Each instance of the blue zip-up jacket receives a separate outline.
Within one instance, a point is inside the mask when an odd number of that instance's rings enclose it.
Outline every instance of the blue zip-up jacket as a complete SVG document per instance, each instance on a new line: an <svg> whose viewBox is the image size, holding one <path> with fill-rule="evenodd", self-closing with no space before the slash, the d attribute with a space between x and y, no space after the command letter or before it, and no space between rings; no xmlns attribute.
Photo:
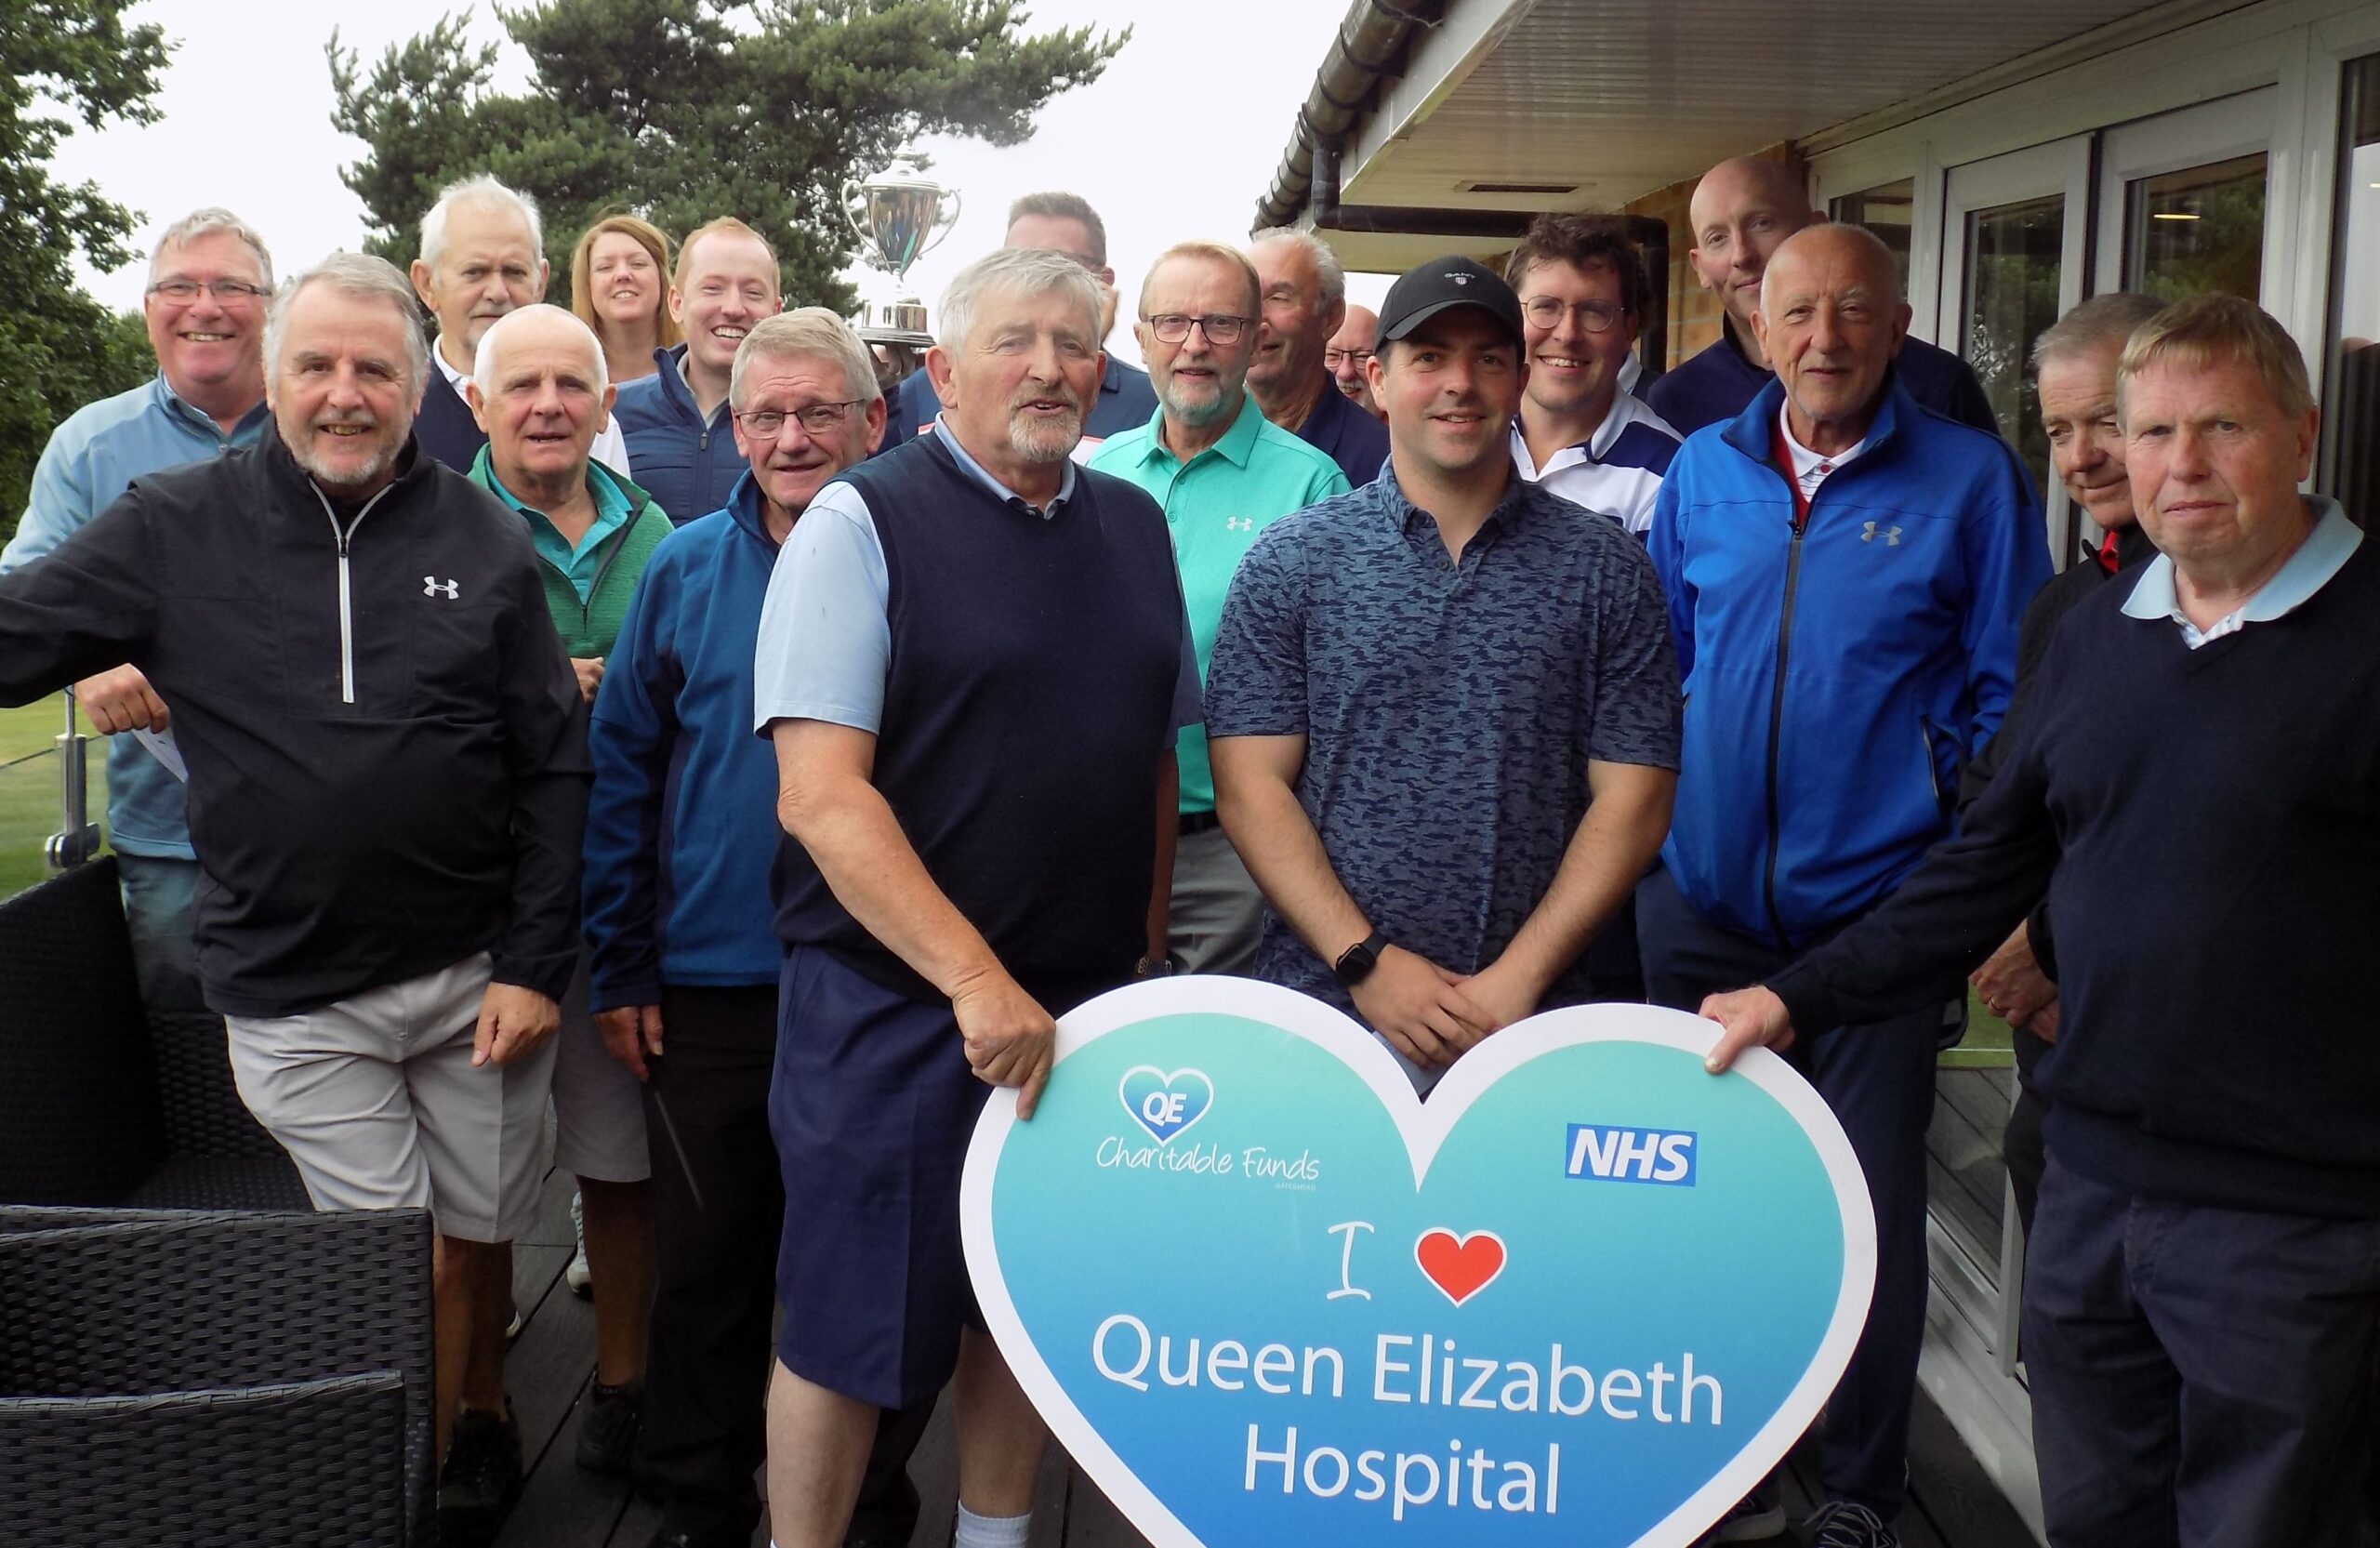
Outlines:
<svg viewBox="0 0 2380 1548"><path fill-rule="evenodd" d="M729 405L723 400L706 423L681 370L687 347L683 343L654 351L656 373L621 386L612 412L625 441L634 478L677 525L683 525L728 505L733 488L748 466L736 446Z"/></svg>
<svg viewBox="0 0 2380 1548"><path fill-rule="evenodd" d="M1790 475L1774 459L1783 386L1773 379L1738 417L1694 433L1682 445L1658 499L1647 547L1666 592L1685 700L1681 774L1664 860L1686 899L1709 920L1791 947L1878 903L1913 868L1929 844L1949 831L1962 765L1996 729L2012 695L2021 614L2050 572L2043 523L2028 474L2003 443L1919 406L1894 377L1861 453L1823 482L1800 529Z"/></svg>
<svg viewBox="0 0 2380 1548"><path fill-rule="evenodd" d="M589 954L592 1009L658 1004L662 983L703 987L776 983L783 955L773 927L769 873L779 836L775 819L776 773L772 744L752 734L755 644L766 587L779 549L765 530L759 490L747 474L734 485L725 508L679 528L655 548L628 609L593 706L588 742L594 772L584 849L583 919Z"/></svg>
<svg viewBox="0 0 2380 1548"><path fill-rule="evenodd" d="M134 478L256 444L270 422L269 409L259 401L227 436L208 416L179 399L161 372L147 384L86 405L56 428L38 460L17 534L0 553L0 576L48 554L117 500ZM186 815L183 785L134 735L127 734L107 738L108 840L120 853L194 860Z"/></svg>

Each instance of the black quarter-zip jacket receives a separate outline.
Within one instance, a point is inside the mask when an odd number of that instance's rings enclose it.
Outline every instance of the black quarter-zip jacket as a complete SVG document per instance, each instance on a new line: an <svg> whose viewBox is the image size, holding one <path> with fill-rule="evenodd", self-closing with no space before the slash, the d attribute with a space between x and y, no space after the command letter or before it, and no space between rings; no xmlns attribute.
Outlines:
<svg viewBox="0 0 2380 1548"><path fill-rule="evenodd" d="M106 510L45 559L0 578L0 702L18 705L126 661L142 670L165 704L189 772L188 815L202 872L196 925L201 975L210 1007L238 1016L294 1014L490 952L496 979L560 998L575 963L580 844L589 774L582 701L549 615L525 527L486 493L407 443L392 483L361 504L329 500L271 434L255 447L139 479Z"/></svg>

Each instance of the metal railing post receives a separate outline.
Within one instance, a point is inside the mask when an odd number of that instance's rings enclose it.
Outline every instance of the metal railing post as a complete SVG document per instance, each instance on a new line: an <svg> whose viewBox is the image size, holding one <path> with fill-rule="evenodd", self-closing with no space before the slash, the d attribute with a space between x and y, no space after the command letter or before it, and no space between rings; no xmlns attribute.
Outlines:
<svg viewBox="0 0 2380 1548"><path fill-rule="evenodd" d="M88 738L78 731L76 716L77 702L72 687L64 693L64 729L55 740L60 755L61 830L49 836L45 844L45 859L53 869L62 871L83 865L97 853L99 835L98 826L89 821L86 756Z"/></svg>

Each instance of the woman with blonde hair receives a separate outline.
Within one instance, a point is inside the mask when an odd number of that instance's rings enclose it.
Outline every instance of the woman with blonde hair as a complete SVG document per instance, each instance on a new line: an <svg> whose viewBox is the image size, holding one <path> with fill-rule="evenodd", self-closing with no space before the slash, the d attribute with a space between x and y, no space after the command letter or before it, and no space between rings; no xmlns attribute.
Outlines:
<svg viewBox="0 0 2380 1548"><path fill-rule="evenodd" d="M669 238L656 227L635 216L616 213L595 221L578 240L571 260L571 310L602 338L609 377L615 385L651 375L656 370L656 351L679 343L682 335L667 309Z"/></svg>

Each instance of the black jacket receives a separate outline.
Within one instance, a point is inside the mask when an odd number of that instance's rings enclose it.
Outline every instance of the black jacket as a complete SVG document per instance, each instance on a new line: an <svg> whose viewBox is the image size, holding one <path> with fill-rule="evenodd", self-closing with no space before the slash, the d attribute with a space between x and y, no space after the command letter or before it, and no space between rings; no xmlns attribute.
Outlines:
<svg viewBox="0 0 2380 1548"><path fill-rule="evenodd" d="M526 532L492 496L407 443L396 480L359 509L335 508L270 434L258 446L136 480L121 497L46 558L0 578L0 703L20 704L126 661L142 669L166 705L190 775L188 815L202 872L196 934L207 1003L231 1015L292 1014L491 952L495 979L560 997L575 963L579 853L588 775L576 681L553 629Z"/></svg>

